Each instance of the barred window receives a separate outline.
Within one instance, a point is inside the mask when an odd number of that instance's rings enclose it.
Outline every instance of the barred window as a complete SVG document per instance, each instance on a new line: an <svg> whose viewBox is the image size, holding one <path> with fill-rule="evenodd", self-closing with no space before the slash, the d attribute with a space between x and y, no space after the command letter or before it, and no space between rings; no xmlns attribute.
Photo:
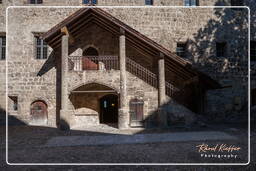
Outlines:
<svg viewBox="0 0 256 171"><path fill-rule="evenodd" d="M250 44L250 49L251 61L256 61L256 41L251 41Z"/></svg>
<svg viewBox="0 0 256 171"><path fill-rule="evenodd" d="M83 4L90 4L94 5L97 4L97 0L83 0Z"/></svg>
<svg viewBox="0 0 256 171"><path fill-rule="evenodd" d="M43 0L29 0L29 3L32 4L42 4L43 2Z"/></svg>
<svg viewBox="0 0 256 171"><path fill-rule="evenodd" d="M184 5L187 6L199 6L199 0L184 0Z"/></svg>
<svg viewBox="0 0 256 171"><path fill-rule="evenodd" d="M6 57L6 37L5 36L1 36L0 39L0 60L4 60Z"/></svg>
<svg viewBox="0 0 256 171"><path fill-rule="evenodd" d="M47 59L48 53L48 47L45 41L38 36L35 37L36 41L36 59Z"/></svg>
<svg viewBox="0 0 256 171"><path fill-rule="evenodd" d="M186 49L186 43L177 43L176 52L177 55L181 57L185 57Z"/></svg>
<svg viewBox="0 0 256 171"><path fill-rule="evenodd" d="M227 47L227 43L225 42L216 42L216 56L219 57L225 57L226 55Z"/></svg>
<svg viewBox="0 0 256 171"><path fill-rule="evenodd" d="M153 0L145 0L145 5L153 5Z"/></svg>

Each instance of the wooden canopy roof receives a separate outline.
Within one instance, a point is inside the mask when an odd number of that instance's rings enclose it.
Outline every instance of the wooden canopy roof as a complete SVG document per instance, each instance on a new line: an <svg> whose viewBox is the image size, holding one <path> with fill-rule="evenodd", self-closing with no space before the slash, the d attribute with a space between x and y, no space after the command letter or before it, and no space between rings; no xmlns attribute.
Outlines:
<svg viewBox="0 0 256 171"><path fill-rule="evenodd" d="M166 74L170 73L174 73L185 81L193 80L193 78L197 77L200 79L205 79L200 83L203 83L205 88L210 89L220 88L219 84L208 76L199 72L192 67L191 63L185 60L173 53L168 50L159 44L150 39L124 23L111 15L105 11L99 8L94 8L89 7L85 8L82 8L77 11L52 28L42 36L46 43L54 49L61 48L61 38L63 34L62 29L66 28L71 36L74 38L79 37L81 30L89 25L93 23L115 34L119 35L121 30L125 31L126 40L135 47L141 48L151 55L156 57L160 57L160 53L165 58Z"/></svg>

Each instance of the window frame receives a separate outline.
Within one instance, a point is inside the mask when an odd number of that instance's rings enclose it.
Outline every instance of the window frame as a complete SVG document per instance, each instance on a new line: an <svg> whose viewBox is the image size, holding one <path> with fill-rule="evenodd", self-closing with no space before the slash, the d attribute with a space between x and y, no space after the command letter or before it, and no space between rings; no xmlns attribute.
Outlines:
<svg viewBox="0 0 256 171"><path fill-rule="evenodd" d="M29 0L28 0L28 4L32 4L34 5L35 4L43 4L43 0L33 0L35 2L33 4L32 2L32 0Z"/></svg>
<svg viewBox="0 0 256 171"><path fill-rule="evenodd" d="M199 6L199 0L183 0L184 6L190 7ZM196 4L192 5L192 3L193 2Z"/></svg>
<svg viewBox="0 0 256 171"><path fill-rule="evenodd" d="M98 0L82 0L82 4L85 5L97 5L98 4ZM88 1L86 4L85 1ZM94 4L94 2L95 2L95 3Z"/></svg>
<svg viewBox="0 0 256 171"><path fill-rule="evenodd" d="M34 47L35 51L34 56L36 57L33 57L37 60L44 60L48 59L48 54L49 56L48 52L49 48L48 46L43 39L40 38L40 35L43 33L35 33L34 36L34 43L35 41L34 45L35 49ZM40 44L38 44L38 40L40 40ZM37 50L40 49L40 52ZM45 53L46 51L46 55L44 55ZM39 56L38 54L40 54L40 58Z"/></svg>
<svg viewBox="0 0 256 171"><path fill-rule="evenodd" d="M149 5L154 5L154 0L145 0L145 5L151 6Z"/></svg>
<svg viewBox="0 0 256 171"><path fill-rule="evenodd" d="M8 97L11 102L11 106L9 106L9 110L13 112L18 112L19 108L18 97L17 95L8 95Z"/></svg>
<svg viewBox="0 0 256 171"><path fill-rule="evenodd" d="M182 57L183 58L187 57L186 56L187 42L177 42L176 45L176 55ZM183 51L178 51L178 49L180 49L183 48ZM178 45L182 45L183 46L178 46ZM179 55L182 54L184 55Z"/></svg>
<svg viewBox="0 0 256 171"><path fill-rule="evenodd" d="M231 6L244 6L244 0L231 0L230 3Z"/></svg>
<svg viewBox="0 0 256 171"><path fill-rule="evenodd" d="M6 60L6 36L4 35L0 35L0 60ZM5 40L4 43L5 42L3 46L3 39ZM3 48L4 50L4 57L3 54Z"/></svg>
<svg viewBox="0 0 256 171"><path fill-rule="evenodd" d="M250 41L250 57L251 61L256 61L256 41Z"/></svg>
<svg viewBox="0 0 256 171"><path fill-rule="evenodd" d="M227 55L227 42L223 41L221 42L216 42L216 57L226 57ZM218 44L219 45L223 45L225 46L219 46L220 47L221 47L221 49L218 48ZM219 51L220 49L221 51Z"/></svg>

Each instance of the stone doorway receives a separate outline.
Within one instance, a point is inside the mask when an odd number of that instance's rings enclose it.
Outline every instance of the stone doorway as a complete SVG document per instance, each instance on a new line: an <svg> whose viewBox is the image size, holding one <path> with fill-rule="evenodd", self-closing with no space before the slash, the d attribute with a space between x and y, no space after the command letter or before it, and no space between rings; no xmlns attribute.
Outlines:
<svg viewBox="0 0 256 171"><path fill-rule="evenodd" d="M109 124L117 124L118 122L118 96L113 94L103 96L100 100L100 123Z"/></svg>
<svg viewBox="0 0 256 171"><path fill-rule="evenodd" d="M31 105L31 124L42 125L46 125L47 123L47 114L48 116L47 106L45 102L43 101L37 100L39 101L34 101Z"/></svg>

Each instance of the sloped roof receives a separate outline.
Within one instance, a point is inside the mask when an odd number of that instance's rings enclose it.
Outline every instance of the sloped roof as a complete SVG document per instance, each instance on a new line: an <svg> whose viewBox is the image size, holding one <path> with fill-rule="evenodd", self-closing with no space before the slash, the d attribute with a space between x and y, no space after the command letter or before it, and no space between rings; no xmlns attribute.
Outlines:
<svg viewBox="0 0 256 171"><path fill-rule="evenodd" d="M49 30L49 31L42 35L42 37L47 43L50 46L54 49L60 47L61 47L61 37L63 34L61 31L62 28L66 27L72 36L76 34L79 30L81 28L87 24L93 22L103 26L110 31L115 34L120 34L120 29L123 29L125 31L126 39L132 43L136 46L139 46L151 53L155 56L160 56L160 52L164 55L166 68L167 71L174 73L181 77L185 80L188 80L194 77L202 75L202 74L192 67L191 63L183 59L165 48L151 39L142 34L121 21L114 17L110 14L103 10L99 8L86 7L88 8L82 8L77 11ZM208 80L204 81L205 87L210 89L215 88L219 88L220 87L218 83L209 77L204 74L203 78Z"/></svg>

